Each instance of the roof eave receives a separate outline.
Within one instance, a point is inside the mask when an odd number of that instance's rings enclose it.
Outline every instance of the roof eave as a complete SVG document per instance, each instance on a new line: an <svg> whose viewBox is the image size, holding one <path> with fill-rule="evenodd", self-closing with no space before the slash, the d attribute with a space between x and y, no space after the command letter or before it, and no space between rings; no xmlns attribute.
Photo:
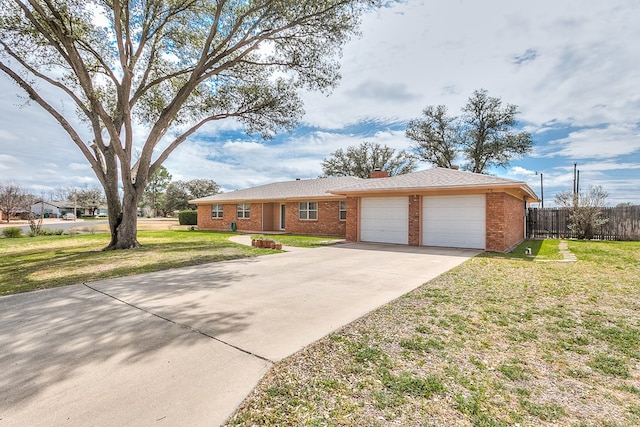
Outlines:
<svg viewBox="0 0 640 427"><path fill-rule="evenodd" d="M215 199L205 200L201 199L191 200L187 203L198 205L203 204L207 205L217 203L267 203L304 201L315 200L339 200L345 198L343 196L332 193L328 193L325 195L311 195L287 197L269 198L258 198L260 199L249 198L239 199L241 198L223 199Z"/></svg>
<svg viewBox="0 0 640 427"><path fill-rule="evenodd" d="M513 183L502 183L474 185L450 185L444 186L422 187L386 188L358 189L348 190L350 189L332 190L331 193L346 196L370 195L375 194L421 194L448 191L456 192L468 190L479 191L489 191L497 189L520 189L527 196L539 201L536 195L527 184L519 182Z"/></svg>

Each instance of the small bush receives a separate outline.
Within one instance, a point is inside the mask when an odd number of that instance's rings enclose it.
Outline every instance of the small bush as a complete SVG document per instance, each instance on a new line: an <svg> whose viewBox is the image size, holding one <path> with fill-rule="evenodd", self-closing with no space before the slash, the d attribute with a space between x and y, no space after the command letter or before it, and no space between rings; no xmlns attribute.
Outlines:
<svg viewBox="0 0 640 427"><path fill-rule="evenodd" d="M18 227L7 227L2 230L2 233L4 237L9 238L17 238L22 237L22 229Z"/></svg>
<svg viewBox="0 0 640 427"><path fill-rule="evenodd" d="M97 227L95 226L88 226L82 228L82 231L90 234L93 235L96 233L97 229Z"/></svg>
<svg viewBox="0 0 640 427"><path fill-rule="evenodd" d="M64 232L64 230L60 229L54 229L44 228L40 230L40 235L45 236L62 235Z"/></svg>
<svg viewBox="0 0 640 427"><path fill-rule="evenodd" d="M185 210L179 212L179 224L182 225L197 225L197 211L195 210Z"/></svg>

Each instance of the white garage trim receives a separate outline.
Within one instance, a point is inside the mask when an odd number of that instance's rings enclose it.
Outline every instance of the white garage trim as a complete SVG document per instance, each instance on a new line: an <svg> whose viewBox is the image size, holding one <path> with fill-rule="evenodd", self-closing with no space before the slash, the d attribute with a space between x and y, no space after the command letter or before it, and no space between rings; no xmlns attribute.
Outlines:
<svg viewBox="0 0 640 427"><path fill-rule="evenodd" d="M422 217L422 245L429 246L471 248L484 249L486 237L486 195L436 196L423 196Z"/></svg>
<svg viewBox="0 0 640 427"><path fill-rule="evenodd" d="M403 244L408 244L408 197L372 197L370 198L362 198L360 206L360 241L373 242Z"/></svg>

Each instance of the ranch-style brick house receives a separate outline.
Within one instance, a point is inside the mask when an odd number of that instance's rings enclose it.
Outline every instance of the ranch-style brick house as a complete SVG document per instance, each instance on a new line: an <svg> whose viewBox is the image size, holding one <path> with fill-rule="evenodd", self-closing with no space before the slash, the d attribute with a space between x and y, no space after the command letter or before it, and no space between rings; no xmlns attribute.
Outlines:
<svg viewBox="0 0 640 427"><path fill-rule="evenodd" d="M350 177L323 178L280 182L218 194L189 201L198 206L198 228L202 230L230 230L251 233L283 232L297 234L343 236L349 242L373 242L423 246L470 248L501 252L507 252L525 239L525 217L528 204L539 200L533 190L525 182L445 168L434 168L418 172L390 177L383 171L374 171L369 179Z"/></svg>

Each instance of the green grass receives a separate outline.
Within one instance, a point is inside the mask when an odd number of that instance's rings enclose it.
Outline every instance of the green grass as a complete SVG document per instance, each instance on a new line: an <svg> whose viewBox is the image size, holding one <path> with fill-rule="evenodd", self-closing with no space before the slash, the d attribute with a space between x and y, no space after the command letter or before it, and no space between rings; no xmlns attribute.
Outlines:
<svg viewBox="0 0 640 427"><path fill-rule="evenodd" d="M264 250L259 250L231 242L227 239L232 234L224 233L180 231L140 231L137 238L143 247L134 250L112 251L104 252L100 250L109 244L109 234L103 233L77 235L49 236L13 239L0 239L0 295L5 295L34 290L87 282L107 278L118 277L179 267L220 261L264 254Z"/></svg>
<svg viewBox="0 0 640 427"><path fill-rule="evenodd" d="M546 240L526 240L507 253L486 252L480 255L482 257L498 258L517 259L532 261L537 260L561 260L563 257L558 248L559 240L555 239L548 239ZM525 252L526 247L531 249L531 255L527 255Z"/></svg>
<svg viewBox="0 0 640 427"><path fill-rule="evenodd" d="M300 235L278 234L268 235L270 234L265 234L261 235L253 235L252 238L259 238L263 237L281 243L286 246L303 247L312 248L330 245L344 240L343 238L324 236L304 236Z"/></svg>
<svg viewBox="0 0 640 427"><path fill-rule="evenodd" d="M383 425L522 426L638 426L640 415L640 242L600 242L568 241L569 248L578 258L577 263L523 262L524 257L493 254L473 259L276 364L228 423L232 425ZM558 240L524 244L534 248L535 257L556 258ZM270 395L266 390L286 384L286 395Z"/></svg>

